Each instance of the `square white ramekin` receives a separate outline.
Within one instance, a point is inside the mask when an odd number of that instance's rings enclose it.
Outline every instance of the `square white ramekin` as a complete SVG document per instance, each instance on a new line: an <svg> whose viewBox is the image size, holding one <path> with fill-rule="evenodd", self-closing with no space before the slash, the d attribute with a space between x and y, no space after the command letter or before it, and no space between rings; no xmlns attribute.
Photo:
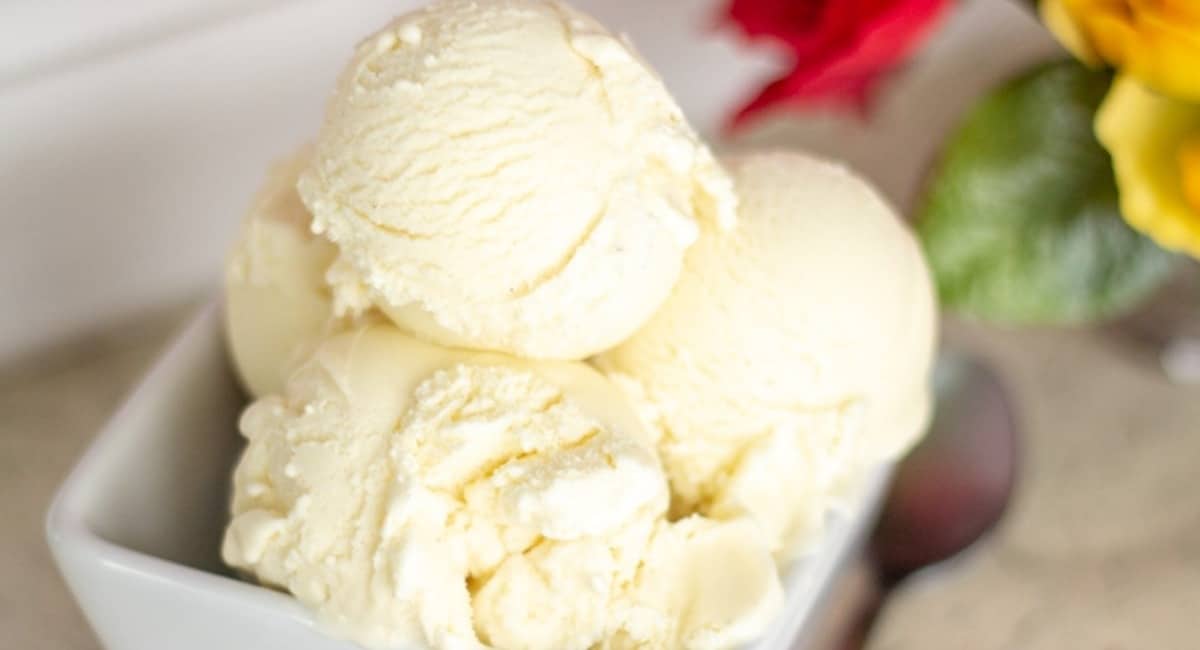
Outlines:
<svg viewBox="0 0 1200 650"><path fill-rule="evenodd" d="M48 514L47 533L56 561L95 631L109 650L207 650L224 649L285 650L352 650L358 646L323 635L305 608L284 594L237 580L220 562L218 550L227 514L229 475L241 446L235 423L245 399L236 384L226 359L218 304L209 305L177 339L98 436L62 486ZM880 469L855 506L836 518L816 553L785 575L787 610L752 650L801 648L832 582L860 543L873 517L888 472Z"/></svg>

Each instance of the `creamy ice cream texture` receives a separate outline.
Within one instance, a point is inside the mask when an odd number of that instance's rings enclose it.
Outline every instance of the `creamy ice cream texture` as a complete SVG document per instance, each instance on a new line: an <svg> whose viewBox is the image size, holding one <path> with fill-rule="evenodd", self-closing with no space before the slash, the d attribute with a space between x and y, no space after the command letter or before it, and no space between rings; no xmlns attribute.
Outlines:
<svg viewBox="0 0 1200 650"><path fill-rule="evenodd" d="M651 443L638 417L612 384L583 363L522 361L501 355L455 351L422 343L389 326L376 325L331 337L289 377L284 394L256 401L243 415L240 427L250 443L234 474L233 516L223 544L224 560L296 595L336 631L372 647L551 649L620 648L722 648L752 638L776 612L782 600L773 562L758 528L746 520L718 522L696 517L667 523L667 485Z"/></svg>
<svg viewBox="0 0 1200 650"><path fill-rule="evenodd" d="M294 189L300 172L309 162L310 152L307 147L273 165L244 218L238 238L229 256L225 277L225 310L226 332L235 367L246 388L256 397L280 392L287 374L321 338L341 326L333 316L330 292L324 275L337 257L337 250L332 244L310 232L311 217Z"/></svg>
<svg viewBox="0 0 1200 650"><path fill-rule="evenodd" d="M735 204L730 180L689 126L663 85L628 46L589 17L557 2L533 0L444 0L400 18L363 42L342 74L299 189L317 230L337 244L344 270L333 287L339 312L376 302L399 326L427 340L451 346L500 351L531 358L581 359L619 343L649 319L676 283L685 250L695 241L700 224L725 229L734 222Z"/></svg>
<svg viewBox="0 0 1200 650"><path fill-rule="evenodd" d="M757 637L782 605L777 569L817 538L825 512L862 469L898 455L916 439L928 415L935 308L928 271L913 239L871 187L839 166L795 153L748 154L727 161L732 179L695 136L661 83L625 43L566 5L540 0L444 1L400 18L362 43L340 80L315 145L274 166L246 218L226 275L228 337L237 371L256 398L240 422L249 444L234 473L233 517L222 545L225 561L295 595L335 631L371 647L548 649L712 649L733 647Z"/></svg>
<svg viewBox="0 0 1200 650"><path fill-rule="evenodd" d="M816 537L831 494L862 467L897 456L922 432L931 402L928 383L936 329L935 306L929 273L917 244L895 214L869 185L838 165L795 153L758 153L727 160L740 201L739 228L728 234L707 229L688 254L679 283L662 309L634 337L598 357L597 364L638 403L656 436L679 511L701 511L716 517L749 515L760 524L781 561L788 559Z"/></svg>

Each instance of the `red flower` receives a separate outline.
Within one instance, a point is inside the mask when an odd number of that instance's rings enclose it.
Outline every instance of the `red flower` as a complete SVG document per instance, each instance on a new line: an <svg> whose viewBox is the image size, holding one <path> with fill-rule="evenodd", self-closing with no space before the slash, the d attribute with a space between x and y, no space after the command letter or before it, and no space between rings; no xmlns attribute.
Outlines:
<svg viewBox="0 0 1200 650"><path fill-rule="evenodd" d="M793 55L795 63L791 71L766 86L732 117L732 126L738 126L763 109L774 106L799 106L820 103L839 105L863 112L869 107L874 87L883 74L894 69L920 42L952 0L732 0L724 18L734 23L750 39L772 41L783 46Z"/></svg>

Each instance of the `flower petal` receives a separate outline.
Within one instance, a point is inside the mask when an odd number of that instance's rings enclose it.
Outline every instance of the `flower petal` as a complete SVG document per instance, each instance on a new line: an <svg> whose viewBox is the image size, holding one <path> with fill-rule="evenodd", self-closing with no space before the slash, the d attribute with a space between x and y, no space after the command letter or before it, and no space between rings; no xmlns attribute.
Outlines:
<svg viewBox="0 0 1200 650"><path fill-rule="evenodd" d="M729 15L735 21L752 17L751 25L741 24L747 34L766 34L789 48L795 57L795 64L789 73L767 85L733 116L730 127L740 126L762 111L775 106L801 106L821 104L866 112L880 79L910 55L949 4L951 0L830 0L823 3L822 11L804 13L805 20L817 20L789 30L787 25L765 24L768 15L776 19L783 15L776 3L739 0L734 2ZM761 13L749 11L755 5L772 5L760 7ZM798 2L811 8L814 2Z"/></svg>
<svg viewBox="0 0 1200 650"><path fill-rule="evenodd" d="M1200 257L1200 213L1193 209L1185 194L1179 164L1179 147L1200 131L1200 107L1175 100L1154 92L1129 75L1119 75L1096 116L1096 135L1112 155L1120 197L1122 215L1130 225L1144 233L1165 248L1184 251L1194 257Z"/></svg>

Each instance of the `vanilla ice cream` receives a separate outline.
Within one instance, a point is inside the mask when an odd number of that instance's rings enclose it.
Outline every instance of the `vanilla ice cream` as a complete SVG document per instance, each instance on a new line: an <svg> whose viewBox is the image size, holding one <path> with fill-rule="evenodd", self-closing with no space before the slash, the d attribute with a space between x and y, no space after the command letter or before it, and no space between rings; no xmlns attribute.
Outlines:
<svg viewBox="0 0 1200 650"><path fill-rule="evenodd" d="M333 290L350 306L365 294L403 328L433 342L534 358L581 359L617 344L641 326L664 301L679 276L684 251L695 241L699 224L725 229L733 223L736 208L729 178L694 133L660 81L627 45L585 14L547 0L441 1L399 18L363 42L342 75L317 140L314 159L300 179L299 192L314 215L314 228L337 244L345 270Z"/></svg>
<svg viewBox="0 0 1200 650"><path fill-rule="evenodd" d="M226 561L294 594L335 631L371 647L480 648L582 650L623 638L632 645L608 647L711 648L761 630L763 613L778 607L778 588L767 548L756 527L740 522L666 524L667 485L652 446L636 414L604 377L581 363L523 361L500 355L449 350L420 342L389 326L378 325L332 336L289 378L284 395L258 400L242 415L241 428L250 443L234 473L233 516L221 551ZM648 591L645 575L689 576L682 594L663 583ZM725 558L737 558L707 578L692 574ZM728 603L715 589L740 596Z"/></svg>
<svg viewBox="0 0 1200 650"><path fill-rule="evenodd" d="M893 212L869 185L840 166L794 153L751 154L727 161L740 200L739 227L730 234L707 229L687 256L681 279L667 303L637 335L597 359L597 363L634 399L655 432L679 512L700 511L719 518L747 515L759 522L780 561L786 561L816 536L830 493L853 472L904 451L922 431L931 404L928 383L936 325L931 280L918 245Z"/></svg>
<svg viewBox="0 0 1200 650"><path fill-rule="evenodd" d="M747 519L720 521L693 515L672 523L660 522L647 550L637 581L620 602L621 628L608 647L617 648L678 648L714 650L731 648L755 640L778 614L783 604L783 595L775 565L766 547L766 540L755 523Z"/></svg>
<svg viewBox="0 0 1200 650"><path fill-rule="evenodd" d="M287 372L324 335L336 328L325 274L337 256L336 247L310 232L310 216L294 188L300 171L309 163L309 149L305 148L288 158L273 165L242 223L240 234L227 262L225 278L225 307L226 333L237 373L251 394L259 396L280 392Z"/></svg>

